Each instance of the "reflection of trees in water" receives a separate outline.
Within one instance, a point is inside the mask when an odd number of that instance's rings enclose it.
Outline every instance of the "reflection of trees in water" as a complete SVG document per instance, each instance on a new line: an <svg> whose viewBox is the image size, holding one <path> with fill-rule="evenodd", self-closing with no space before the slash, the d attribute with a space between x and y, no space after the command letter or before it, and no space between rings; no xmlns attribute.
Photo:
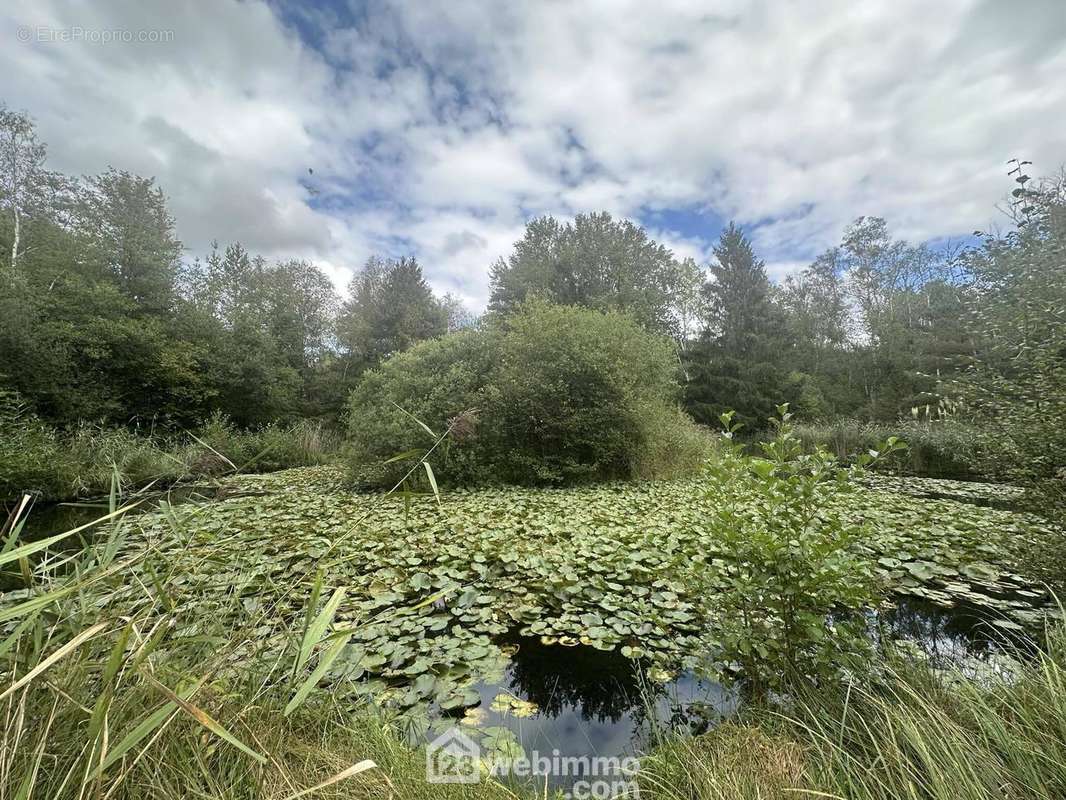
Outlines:
<svg viewBox="0 0 1066 800"><path fill-rule="evenodd" d="M885 630L892 638L914 640L934 659L959 660L969 654L979 655L989 652L995 635L987 620L982 618L981 612L968 608L944 609L930 602L900 598L897 602L897 606L882 613L880 618Z"/></svg>
<svg viewBox="0 0 1066 800"><path fill-rule="evenodd" d="M515 642L520 648L513 658L510 674L510 687L517 695L537 704L542 714L553 717L570 707L578 711L585 719L616 723L625 715L643 707L644 702L634 662L616 651L606 652L588 646L570 647L543 644L537 638L523 638Z"/></svg>

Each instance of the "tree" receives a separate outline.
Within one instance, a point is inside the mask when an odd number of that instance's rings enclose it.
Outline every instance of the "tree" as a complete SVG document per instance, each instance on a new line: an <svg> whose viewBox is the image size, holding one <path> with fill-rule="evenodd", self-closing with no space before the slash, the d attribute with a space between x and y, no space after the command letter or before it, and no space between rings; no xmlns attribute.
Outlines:
<svg viewBox="0 0 1066 800"><path fill-rule="evenodd" d="M474 326L477 322L477 316L470 311L459 297L447 291L438 301L447 321L447 332L453 332Z"/></svg>
<svg viewBox="0 0 1066 800"><path fill-rule="evenodd" d="M447 312L435 297L425 280L420 266L412 257L395 260L372 257L350 281L348 297L342 308L338 324L338 339L357 372L376 364L389 355L406 349L416 342L446 333L448 323Z"/></svg>
<svg viewBox="0 0 1066 800"><path fill-rule="evenodd" d="M982 246L969 252L964 260L974 279L967 303L974 330L979 332L972 362L954 385L970 405L1013 445L1001 451L1021 453L1021 461L999 465L1021 478L1042 479L1058 476L1066 458L1066 330L1066 176L1031 187L1026 176L1020 187L1013 229L1001 236L984 236Z"/></svg>
<svg viewBox="0 0 1066 800"><path fill-rule="evenodd" d="M332 343L337 300L331 281L321 269L306 261L290 260L279 264L266 273L265 282L268 324L273 338L277 341L289 364L306 375L325 354Z"/></svg>
<svg viewBox="0 0 1066 800"><path fill-rule="evenodd" d="M783 317L772 301L771 286L762 261L758 259L749 241L734 223L729 223L714 249L715 261L710 267L711 279L704 288L706 314L702 339L690 352L687 360L690 378L686 387L686 401L690 412L699 422L712 423L724 411L733 409L746 424L761 425L784 396L781 359L784 354Z"/></svg>
<svg viewBox="0 0 1066 800"><path fill-rule="evenodd" d="M704 288L707 304L707 331L720 347L740 358L749 358L763 353L766 335L774 323L775 311L771 301L771 286L765 270L765 263L756 257L750 242L734 223L730 222L713 250L716 261L709 266L712 279Z"/></svg>
<svg viewBox="0 0 1066 800"><path fill-rule="evenodd" d="M668 249L650 239L642 228L628 221L616 221L604 212L577 216L572 223L562 224L550 216L536 219L527 224L525 234L506 261L501 259L491 269L489 310L503 314L511 313L529 298L538 297L560 304L578 305L599 310L622 310L630 313L648 330L665 333L671 330L672 289L675 285L677 264Z"/></svg>
<svg viewBox="0 0 1066 800"><path fill-rule="evenodd" d="M779 296L781 306L785 313L790 330L798 348L804 351L811 368L818 370L827 355L844 347L849 339L850 322L847 297L841 274L844 268L840 261L840 250L834 247L822 254L797 277L789 275Z"/></svg>
<svg viewBox="0 0 1066 800"><path fill-rule="evenodd" d="M6 210L11 226L11 244L9 265L12 272L17 271L19 259L25 252L25 227L27 219L47 208L49 197L59 191L57 176L44 168L46 145L38 140L33 122L26 114L8 110L5 105L0 104L0 203Z"/></svg>
<svg viewBox="0 0 1066 800"><path fill-rule="evenodd" d="M913 246L891 238L885 221L879 218L861 217L846 229L839 253L858 312L867 346L863 353L862 366L867 415L877 418L896 418L909 413L912 407L938 402L937 384L958 365L943 357L930 359L923 347L939 348L943 340L965 341L965 335L956 328L962 318L956 313L953 324L941 314L937 319L939 330L927 336L934 318L930 313L934 300L930 292L937 294L936 302L942 306L959 278L953 271L951 258L924 245Z"/></svg>
<svg viewBox="0 0 1066 800"><path fill-rule="evenodd" d="M167 209L165 195L152 179L146 179L113 168L89 180L81 192L79 222L89 252L142 312L162 313L169 309L174 298L174 290L183 246L176 237L173 218Z"/></svg>

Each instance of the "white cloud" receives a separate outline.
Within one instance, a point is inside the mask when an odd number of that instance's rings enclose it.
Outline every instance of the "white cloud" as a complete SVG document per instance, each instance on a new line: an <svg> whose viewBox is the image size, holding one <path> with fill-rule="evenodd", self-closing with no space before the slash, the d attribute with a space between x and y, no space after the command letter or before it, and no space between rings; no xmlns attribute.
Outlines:
<svg viewBox="0 0 1066 800"><path fill-rule="evenodd" d="M234 238L267 255L305 255L326 264L338 284L374 250L419 256L433 284L483 304L489 264L508 251L529 215L599 210L636 218L646 209L702 207L743 224L778 277L837 240L844 225L860 214L885 215L894 231L913 240L964 235L995 218L994 204L1008 189L1003 162L1017 154L1049 173L1063 160L1066 132L1057 123L1066 111L1066 17L1059 0L957 0L764 2L498 3L455 0L363 5L349 14L286 8L254 0L201 7L124 1L91 5L71 0L24 1L0 9L0 98L35 115L55 168L75 173L100 171L109 164L157 177L170 197L181 235L193 253ZM15 43L17 25L175 31L171 44ZM656 216L654 234L681 255L708 256L710 241L672 229L668 213ZM302 40L289 22L297 15L317 33Z"/></svg>

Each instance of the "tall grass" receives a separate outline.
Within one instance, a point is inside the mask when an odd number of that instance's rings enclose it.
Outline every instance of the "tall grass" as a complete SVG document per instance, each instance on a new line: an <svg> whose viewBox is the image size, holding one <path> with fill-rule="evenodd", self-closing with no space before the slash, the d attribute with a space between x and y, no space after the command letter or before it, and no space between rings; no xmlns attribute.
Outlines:
<svg viewBox="0 0 1066 800"><path fill-rule="evenodd" d="M126 491L152 483L169 484L182 480L212 477L236 471L267 472L291 467L317 465L330 460L339 448L339 436L318 420L302 420L286 424L274 423L252 430L239 429L221 414L212 417L196 430L164 436L140 433L125 429L83 424L68 432L57 431L28 414L5 409L0 403L0 501L16 498L26 491L46 500L64 500L106 493L116 469Z"/></svg>
<svg viewBox="0 0 1066 800"><path fill-rule="evenodd" d="M890 436L894 436L907 443L908 449L885 459L881 467L901 474L924 477L960 479L996 479L1006 477L1006 465L1010 460L1004 449L1010 446L983 428L955 420L909 421L895 423L865 422L852 419L837 419L830 422L797 424L794 431L809 450L820 444L843 460L865 452Z"/></svg>
<svg viewBox="0 0 1066 800"><path fill-rule="evenodd" d="M832 797L859 800L1014 800L1066 798L1066 630L1061 625L1049 632L1047 646L1035 660L1017 666L1013 679L977 680L933 669L928 662L892 658L879 674L857 677L856 682L837 691L800 691L788 712L750 711L741 721L726 724L702 738L674 738L642 764L642 794L659 799L718 800L737 798Z"/></svg>
<svg viewBox="0 0 1066 800"><path fill-rule="evenodd" d="M0 800L58 800L90 798L160 800L187 798L331 798L516 798L512 791L488 779L477 786L425 784L425 757L410 749L369 706L353 709L317 686L360 621L337 617L345 587L330 587L326 575L313 564L285 585L258 585L252 598L233 586L207 587L215 613L202 613L204 595L188 596L183 576L208 569L216 555L211 540L186 548L185 519L205 510L192 504L159 510L174 534L165 548L141 530L144 518L126 516L131 506L120 506L117 476L113 476L110 513L90 525L24 545L19 541L31 500L27 495L0 529L0 567L5 581L23 584L0 598ZM98 534L72 550L78 534Z"/></svg>

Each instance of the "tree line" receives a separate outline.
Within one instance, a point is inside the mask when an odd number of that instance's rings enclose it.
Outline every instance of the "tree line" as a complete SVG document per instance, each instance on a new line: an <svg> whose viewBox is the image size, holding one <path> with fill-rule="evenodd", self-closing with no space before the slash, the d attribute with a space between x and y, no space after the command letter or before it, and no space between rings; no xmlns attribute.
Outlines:
<svg viewBox="0 0 1066 800"><path fill-rule="evenodd" d="M357 271L342 299L323 271L306 260L270 262L235 243L187 261L162 189L152 180L114 169L97 176L77 178L47 170L46 149L28 116L2 108L0 123L0 386L23 397L44 418L60 424L82 419L129 425L187 425L220 410L242 426L307 416L334 417L363 372L415 343L478 323L454 296L435 296L415 259L373 257ZM699 422L712 423L724 409L736 409L740 419L757 426L785 399L799 418L847 416L880 421L942 412L946 386L973 369L988 344L987 327L974 305L992 286L983 263L1003 257L977 247L958 253L894 239L884 219L862 216L806 268L775 286L746 232L732 223L721 233L708 265L676 257L637 224L595 212L562 222L549 216L532 220L509 256L491 266L488 317L505 317L533 299L627 314L642 328L672 340L687 409ZM1038 197L1027 177L1018 187Z"/></svg>

